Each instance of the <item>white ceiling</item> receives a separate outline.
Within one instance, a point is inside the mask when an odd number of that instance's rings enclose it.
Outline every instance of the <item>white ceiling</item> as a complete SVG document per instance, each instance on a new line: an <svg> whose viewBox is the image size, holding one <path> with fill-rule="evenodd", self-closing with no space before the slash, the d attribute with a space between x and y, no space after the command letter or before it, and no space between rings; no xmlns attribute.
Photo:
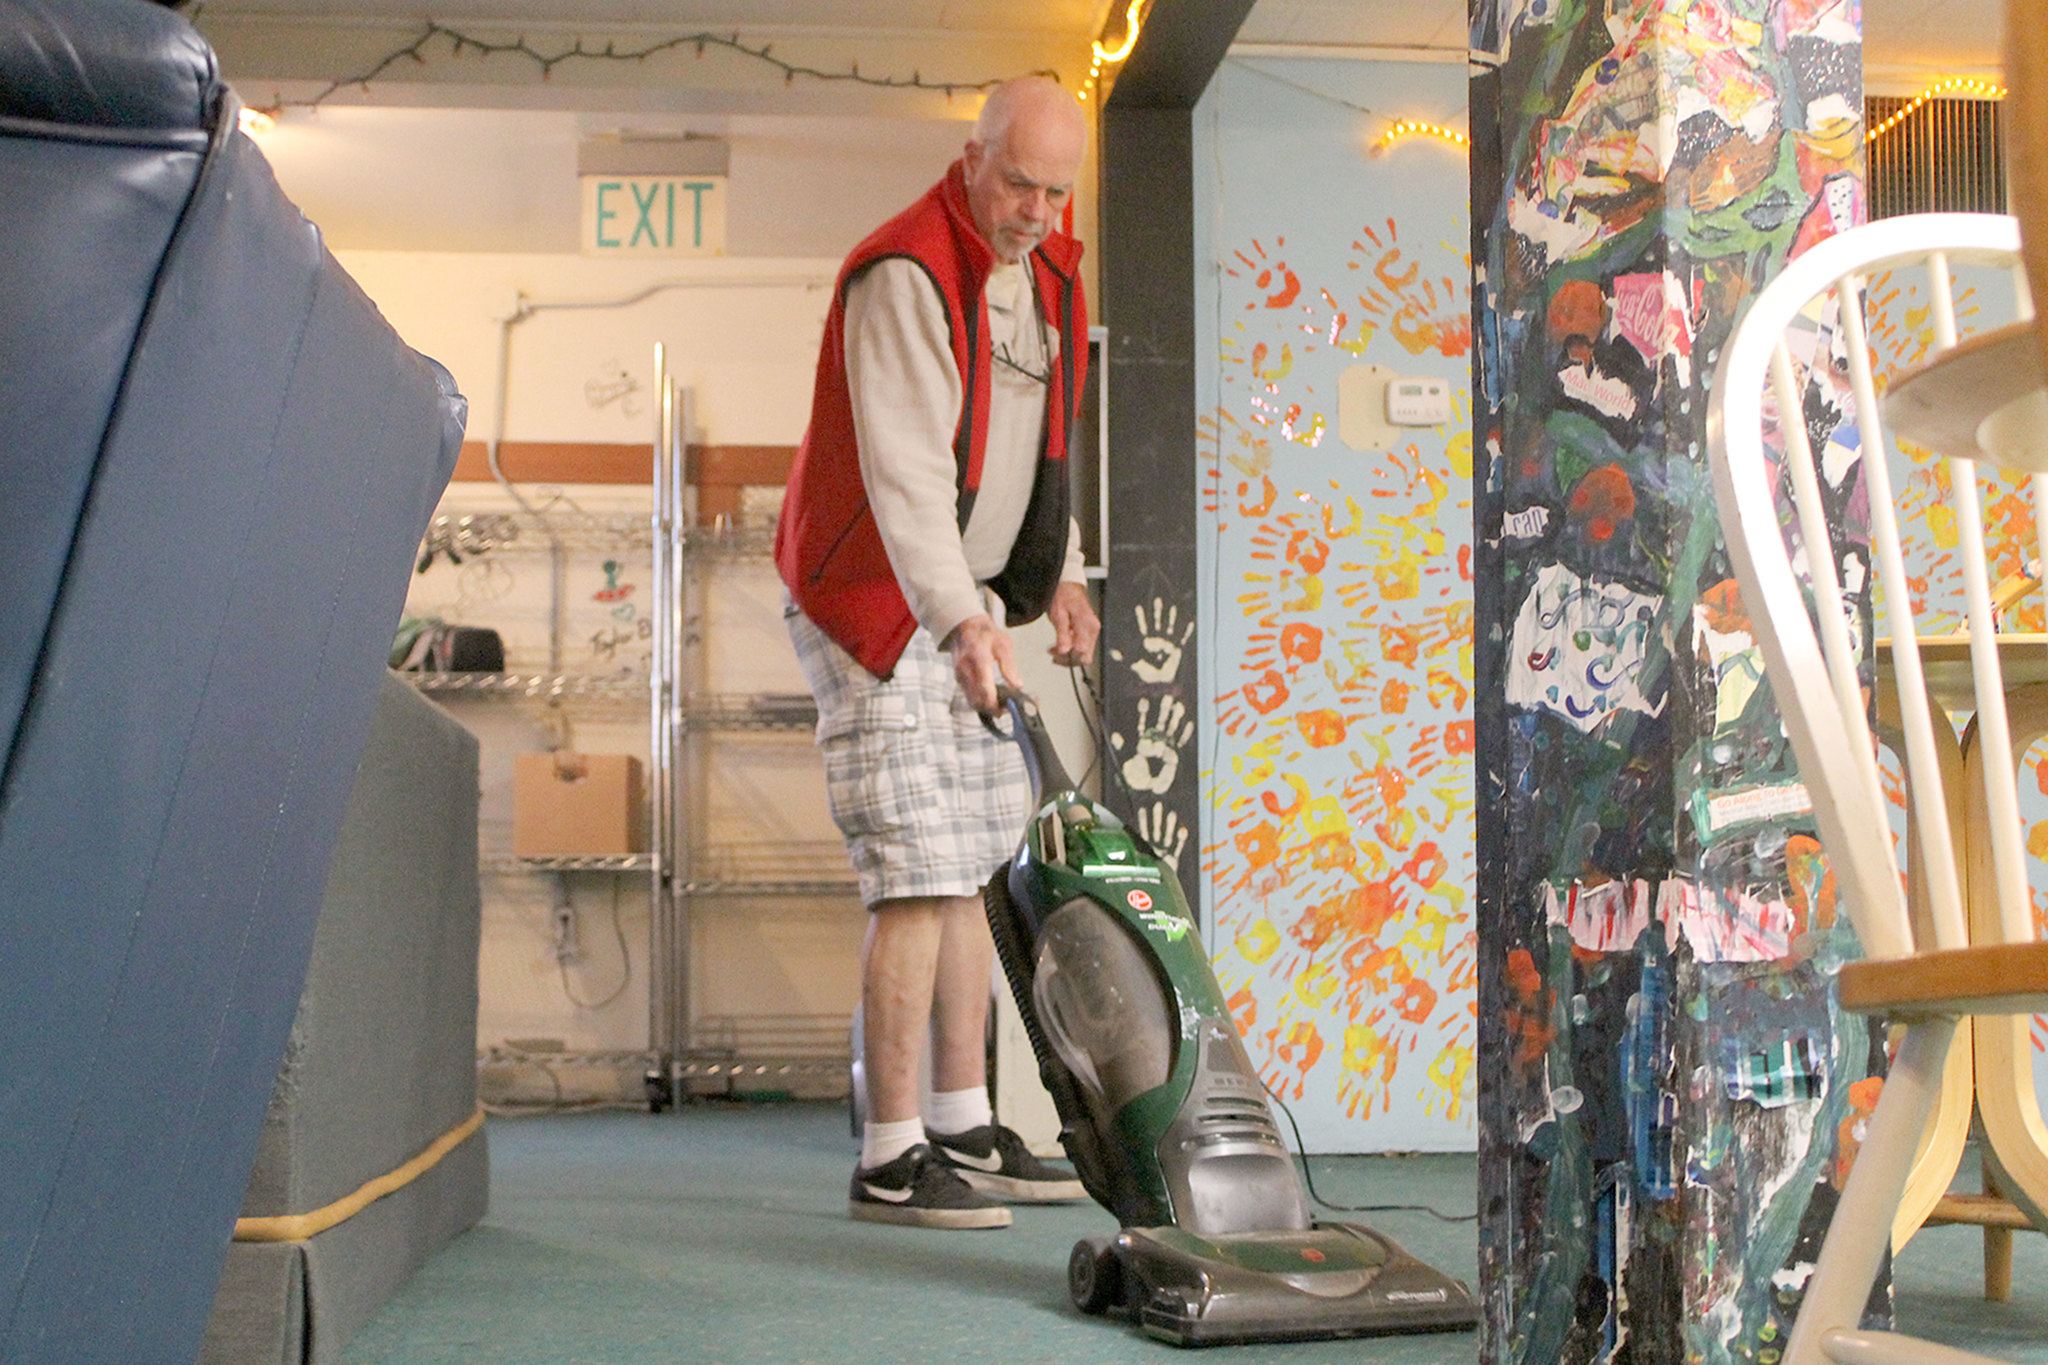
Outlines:
<svg viewBox="0 0 2048 1365"><path fill-rule="evenodd" d="M825 0L337 0L323 5L310 0L204 0L203 10L210 15L254 15L297 18L464 22L499 20L541 28L651 26L721 30L779 28L935 30L1093 34L1105 16L1110 0Z"/></svg>
<svg viewBox="0 0 2048 1365"><path fill-rule="evenodd" d="M496 19L543 28L649 26L730 30L797 29L1006 32L1092 36L1106 26L1120 29L1122 0L744 0L329 0L202 0L208 15L288 16L329 21L370 20L477 22ZM1461 48L1465 41L1467 0L1258 0L1239 35L1242 42L1353 46L1419 46ZM1872 67L1979 70L1998 65L2000 18L2005 0L1863 0L1866 64Z"/></svg>

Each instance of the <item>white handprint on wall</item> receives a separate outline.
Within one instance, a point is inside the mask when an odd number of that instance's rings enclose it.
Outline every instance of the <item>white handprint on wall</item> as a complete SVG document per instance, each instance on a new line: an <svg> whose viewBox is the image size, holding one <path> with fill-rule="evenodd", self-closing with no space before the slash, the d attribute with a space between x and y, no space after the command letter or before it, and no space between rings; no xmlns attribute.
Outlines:
<svg viewBox="0 0 2048 1365"><path fill-rule="evenodd" d="M1163 793L1171 787L1178 770L1179 752L1193 736L1194 724L1179 698L1168 696L1157 699L1156 715L1153 698L1140 698L1137 707L1137 732L1134 745L1120 732L1111 734L1111 746L1120 756L1131 750L1123 761L1121 772L1126 786L1135 791Z"/></svg>
<svg viewBox="0 0 2048 1365"><path fill-rule="evenodd" d="M1141 606L1133 608L1141 638L1142 654L1128 663L1132 672L1140 681L1149 684L1169 684L1176 678L1194 627L1193 619L1181 624L1178 606L1168 606L1161 598L1154 598L1149 608ZM1113 649L1110 653L1113 661L1127 662L1123 651Z"/></svg>
<svg viewBox="0 0 2048 1365"><path fill-rule="evenodd" d="M1177 873L1179 858L1188 841L1190 831L1180 823L1178 815L1167 808L1164 803L1156 801L1138 812L1136 820L1137 833L1155 850L1170 869Z"/></svg>

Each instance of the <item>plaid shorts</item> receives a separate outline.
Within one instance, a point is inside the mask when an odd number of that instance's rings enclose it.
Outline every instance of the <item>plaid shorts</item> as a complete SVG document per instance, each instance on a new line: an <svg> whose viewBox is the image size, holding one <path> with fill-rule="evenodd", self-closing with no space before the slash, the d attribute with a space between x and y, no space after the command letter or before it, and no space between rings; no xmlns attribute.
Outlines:
<svg viewBox="0 0 2048 1365"><path fill-rule="evenodd" d="M785 621L818 708L817 742L824 759L831 812L845 840L867 907L898 898L975 896L1015 849L1032 809L1029 780L1017 745L990 734L959 688L951 662L926 630L917 629L889 681L878 680L793 605L785 604Z"/></svg>

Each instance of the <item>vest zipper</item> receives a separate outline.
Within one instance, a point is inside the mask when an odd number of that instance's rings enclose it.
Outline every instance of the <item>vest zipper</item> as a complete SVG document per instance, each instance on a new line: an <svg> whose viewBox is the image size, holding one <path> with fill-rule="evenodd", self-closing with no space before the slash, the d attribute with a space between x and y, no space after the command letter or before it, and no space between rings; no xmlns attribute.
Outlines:
<svg viewBox="0 0 2048 1365"><path fill-rule="evenodd" d="M963 301L962 316L967 344L968 361L964 377L964 390L961 421L955 432L957 522L960 530L964 533L978 492L978 479L970 485L970 474L975 456L974 435L977 396L980 379L980 358L982 302L978 297L972 304Z"/></svg>

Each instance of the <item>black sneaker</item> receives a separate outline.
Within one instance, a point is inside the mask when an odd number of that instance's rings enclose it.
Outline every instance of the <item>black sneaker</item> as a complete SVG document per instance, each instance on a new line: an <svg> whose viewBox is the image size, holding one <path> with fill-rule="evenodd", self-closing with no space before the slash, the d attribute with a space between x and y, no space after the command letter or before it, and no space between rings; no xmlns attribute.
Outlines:
<svg viewBox="0 0 2048 1365"><path fill-rule="evenodd" d="M918 1144L893 1160L871 1169L857 1169L850 1184L849 1216L857 1220L947 1229L997 1228L1011 1225L1011 1212L976 1193L925 1144Z"/></svg>
<svg viewBox="0 0 2048 1365"><path fill-rule="evenodd" d="M931 1134L931 1142L941 1160L977 1191L1015 1202L1035 1203L1067 1201L1087 1197L1085 1188L1069 1169L1044 1162L1031 1154L1018 1134L1006 1127L991 1123L954 1136Z"/></svg>

